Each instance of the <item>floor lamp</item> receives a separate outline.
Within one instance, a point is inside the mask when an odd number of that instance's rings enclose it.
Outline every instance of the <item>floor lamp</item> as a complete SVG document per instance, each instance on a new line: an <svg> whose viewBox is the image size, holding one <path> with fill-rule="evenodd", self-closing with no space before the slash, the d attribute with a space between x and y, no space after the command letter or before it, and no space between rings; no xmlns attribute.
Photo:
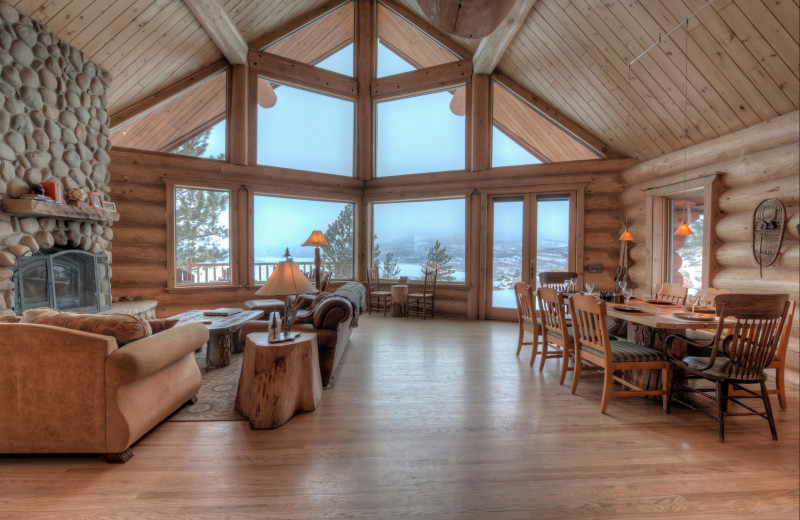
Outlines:
<svg viewBox="0 0 800 520"><path fill-rule="evenodd" d="M320 247L330 247L331 245L322 232L318 230L314 230L302 246L311 246L315 247L315 283L318 290L320 288L321 278L321 262Z"/></svg>

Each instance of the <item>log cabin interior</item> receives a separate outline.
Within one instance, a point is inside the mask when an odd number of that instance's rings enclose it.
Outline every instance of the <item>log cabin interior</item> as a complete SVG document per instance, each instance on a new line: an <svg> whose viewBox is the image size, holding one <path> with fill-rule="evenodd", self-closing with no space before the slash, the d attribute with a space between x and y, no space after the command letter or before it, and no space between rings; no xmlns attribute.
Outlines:
<svg viewBox="0 0 800 520"><path fill-rule="evenodd" d="M800 9L796 0L0 0L0 352L0 516L11 518L531 518L797 518L800 453L798 318L793 316L800 286ZM274 313L294 315L297 337L280 339ZM544 272L567 273L555 291L538 276Z"/></svg>

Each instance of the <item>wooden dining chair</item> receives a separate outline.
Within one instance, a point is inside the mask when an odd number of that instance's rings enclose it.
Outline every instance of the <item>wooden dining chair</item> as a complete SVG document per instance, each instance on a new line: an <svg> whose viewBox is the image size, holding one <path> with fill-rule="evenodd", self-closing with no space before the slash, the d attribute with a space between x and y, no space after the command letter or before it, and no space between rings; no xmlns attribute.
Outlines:
<svg viewBox="0 0 800 520"><path fill-rule="evenodd" d="M573 332L570 321L566 320L566 304L563 293L548 287L542 287L537 290L537 295L541 317L542 352L539 369L543 370L547 358L562 357L560 384L563 385L567 372L574 370L574 348L572 336ZM569 360L573 360L572 365Z"/></svg>
<svg viewBox="0 0 800 520"><path fill-rule="evenodd" d="M565 293L567 289L567 281L578 277L577 272L564 272L551 271L547 272L540 272L538 275L541 287L548 287Z"/></svg>
<svg viewBox="0 0 800 520"><path fill-rule="evenodd" d="M796 306L796 301L789 299L789 305L784 325L780 334L780 338L776 354L770 363L767 365L766 370L775 370L775 388L768 388L768 393L777 395L780 407L783 409L787 408L785 381L786 355L791 334L791 327ZM745 392L734 389L730 391L729 395L734 396L745 395Z"/></svg>
<svg viewBox="0 0 800 520"><path fill-rule="evenodd" d="M569 298L574 335L575 351L574 375L571 391L575 394L581 377L581 371L584 363L603 369L604 384L601 402L601 413L605 413L610 397L649 396L662 396L663 406L666 411L667 404L667 388L670 365L666 355L656 350L620 339L611 340L608 333L606 303L591 296L575 294ZM616 375L617 372L630 370L662 370L662 390L646 390ZM612 390L615 381L631 390Z"/></svg>
<svg viewBox="0 0 800 520"><path fill-rule="evenodd" d="M383 311L384 316L386 316L387 308L391 306L391 292L386 290L382 290L380 285L379 268L375 267L367 270L367 289L368 315L374 310L377 312Z"/></svg>
<svg viewBox="0 0 800 520"><path fill-rule="evenodd" d="M683 370L679 373L674 369L668 392L667 412L672 401L678 402L715 420L719 426L719 441L724 443L724 416L729 415L741 416L756 415L765 418L769 424L773 440L778 440L767 389L764 369L775 359L790 306L788 295L724 294L716 297L716 312L719 322L714 336L710 342L700 343L681 335L671 335L666 338L665 345L672 364ZM681 390L695 393L716 402L717 416L713 415L674 395L673 391L676 386ZM670 352L675 339L680 339L690 347L710 348L709 356L680 358ZM765 411L760 412L740 401L749 398L762 399ZM715 383L714 389L687 384L683 381L700 379ZM749 411L732 413L727 410L729 401ZM744 385L760 385L760 392L754 392ZM730 386L737 391L737 395L732 395Z"/></svg>
<svg viewBox="0 0 800 520"><path fill-rule="evenodd" d="M435 292L438 269L425 271L423 289L422 293L410 293L407 298L408 306L407 304L408 311L407 316L411 315L422 316L423 320L429 315L433 319L434 312Z"/></svg>
<svg viewBox="0 0 800 520"><path fill-rule="evenodd" d="M321 271L320 276L320 286L318 289L319 292L327 292L333 274L329 271Z"/></svg>
<svg viewBox="0 0 800 520"><path fill-rule="evenodd" d="M707 288L699 291L699 297L698 302L698 306L702 306L704 308L709 308L714 309L715 307L714 301L716 297L721 294L731 294L731 291L725 289Z"/></svg>
<svg viewBox="0 0 800 520"><path fill-rule="evenodd" d="M680 305L684 305L685 303L688 292L689 289L677 284L663 283L660 288L657 298L661 300L665 300Z"/></svg>
<svg viewBox="0 0 800 520"><path fill-rule="evenodd" d="M539 325L537 322L532 289L529 285L518 281L514 286L514 290L517 306L519 325L519 334L516 355L519 356L523 345L532 345L532 350L530 363L531 367L538 352L538 346L540 339ZM524 341L525 331L530 333L532 337L532 341L528 342Z"/></svg>

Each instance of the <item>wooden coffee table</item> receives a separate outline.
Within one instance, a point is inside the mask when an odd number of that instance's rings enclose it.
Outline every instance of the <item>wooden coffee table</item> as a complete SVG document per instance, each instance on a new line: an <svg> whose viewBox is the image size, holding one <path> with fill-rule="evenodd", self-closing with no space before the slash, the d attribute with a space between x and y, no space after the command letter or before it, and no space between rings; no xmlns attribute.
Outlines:
<svg viewBox="0 0 800 520"><path fill-rule="evenodd" d="M321 381L316 334L304 333L294 340L280 343L268 343L268 333L252 333L247 336L243 361L235 407L241 414L249 418L250 428L255 429L269 429L281 426L298 413L314 411L322 398L323 391Z"/></svg>
<svg viewBox="0 0 800 520"><path fill-rule="evenodd" d="M211 322L205 324L209 331L209 339L206 358L208 368L218 368L230 365L230 353L240 351L240 343L239 332L242 324L262 317L264 311L256 310L247 310L228 316L204 316L205 310L192 310L170 317L179 320L178 325L190 322Z"/></svg>

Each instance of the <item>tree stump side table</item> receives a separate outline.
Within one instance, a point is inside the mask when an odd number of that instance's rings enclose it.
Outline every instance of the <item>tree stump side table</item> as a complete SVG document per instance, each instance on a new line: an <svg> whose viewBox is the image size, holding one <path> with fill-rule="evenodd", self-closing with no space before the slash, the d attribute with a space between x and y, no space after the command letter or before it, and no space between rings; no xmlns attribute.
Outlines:
<svg viewBox="0 0 800 520"><path fill-rule="evenodd" d="M314 411L323 396L316 335L312 333L303 333L296 339L282 343L268 343L268 333L252 333L247 336L235 408L248 419L252 429L267 429L276 428L287 422L298 413Z"/></svg>
<svg viewBox="0 0 800 520"><path fill-rule="evenodd" d="M392 314L393 317L407 317L408 309L408 285L400 284L391 286Z"/></svg>

